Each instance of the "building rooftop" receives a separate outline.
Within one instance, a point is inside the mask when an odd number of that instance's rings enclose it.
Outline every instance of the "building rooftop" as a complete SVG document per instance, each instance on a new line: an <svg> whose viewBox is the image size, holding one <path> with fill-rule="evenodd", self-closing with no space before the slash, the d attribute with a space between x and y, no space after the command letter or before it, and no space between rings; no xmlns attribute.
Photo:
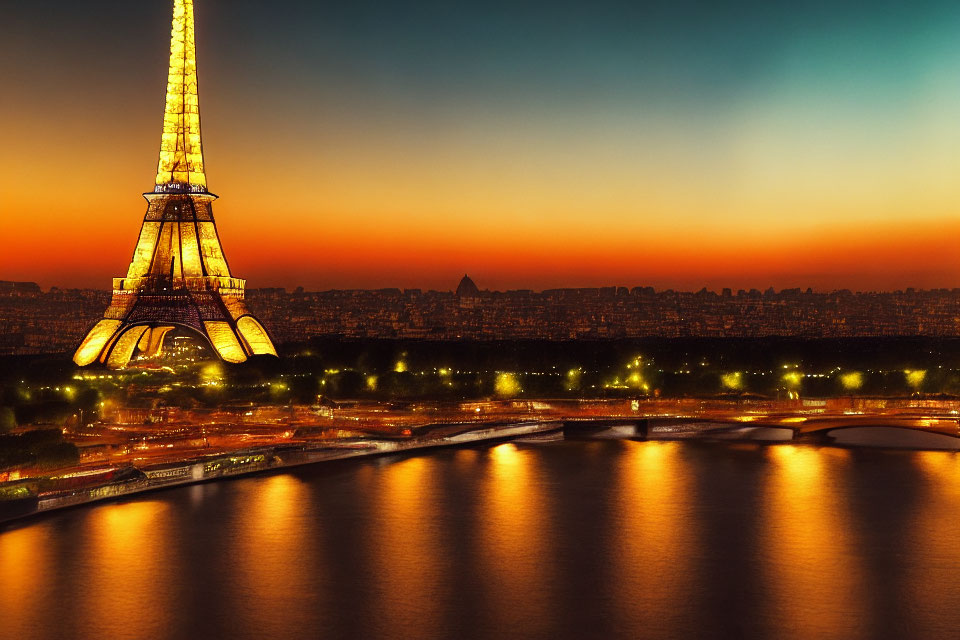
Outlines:
<svg viewBox="0 0 960 640"><path fill-rule="evenodd" d="M461 298L466 297L479 297L480 292L474 281L469 276L465 274L458 285L456 292L456 296Z"/></svg>

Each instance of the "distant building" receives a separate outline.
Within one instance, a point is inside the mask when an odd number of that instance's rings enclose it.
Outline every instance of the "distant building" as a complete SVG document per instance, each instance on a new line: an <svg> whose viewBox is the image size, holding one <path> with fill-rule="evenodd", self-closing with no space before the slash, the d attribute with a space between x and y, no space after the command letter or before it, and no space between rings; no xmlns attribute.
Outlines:
<svg viewBox="0 0 960 640"><path fill-rule="evenodd" d="M6 281L0 280L0 295L12 295L16 296L25 295L40 295L42 291L38 284L34 282L22 282Z"/></svg>
<svg viewBox="0 0 960 640"><path fill-rule="evenodd" d="M481 295L479 289L471 278L465 273L457 288L455 294L459 307L463 309L472 309L477 307L481 300Z"/></svg>

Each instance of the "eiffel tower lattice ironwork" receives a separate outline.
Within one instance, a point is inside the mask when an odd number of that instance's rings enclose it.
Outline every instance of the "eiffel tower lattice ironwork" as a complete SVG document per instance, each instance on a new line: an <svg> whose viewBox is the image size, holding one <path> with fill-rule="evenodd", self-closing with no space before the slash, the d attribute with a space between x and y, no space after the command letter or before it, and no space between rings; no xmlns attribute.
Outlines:
<svg viewBox="0 0 960 640"><path fill-rule="evenodd" d="M212 213L212 202L218 197L207 190L201 141L193 5L193 0L174 0L169 70L158 171L154 191L143 194L148 204L138 241L126 277L114 279L112 300L102 319L92 327L74 355L74 362L81 366L100 363L114 369L124 368L136 352L153 356L161 350L165 336L177 326L191 329L205 337L222 360L239 363L254 355L278 355L267 332L245 307L245 281L232 276L223 252Z"/></svg>

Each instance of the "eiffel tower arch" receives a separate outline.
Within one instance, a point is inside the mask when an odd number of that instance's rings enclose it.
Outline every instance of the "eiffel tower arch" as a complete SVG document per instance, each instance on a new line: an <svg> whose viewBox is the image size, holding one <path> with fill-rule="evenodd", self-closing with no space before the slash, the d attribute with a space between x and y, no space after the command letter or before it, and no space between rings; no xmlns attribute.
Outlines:
<svg viewBox="0 0 960 640"><path fill-rule="evenodd" d="M124 368L136 352L154 356L161 350L165 336L176 327L187 328L203 336L222 360L238 364L255 355L278 355L267 331L245 306L245 281L232 276L223 251L211 207L217 196L208 191L204 169L200 125L193 4L193 0L174 0L169 69L158 170L153 191L143 194L148 204L136 247L125 277L114 279L112 301L101 319L91 328L73 356L79 367L98 363L113 369Z"/></svg>

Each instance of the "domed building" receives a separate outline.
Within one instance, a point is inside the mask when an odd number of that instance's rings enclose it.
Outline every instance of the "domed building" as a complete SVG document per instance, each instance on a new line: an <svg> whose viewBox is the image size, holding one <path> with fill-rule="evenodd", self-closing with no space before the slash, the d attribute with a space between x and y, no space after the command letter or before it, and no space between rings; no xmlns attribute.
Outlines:
<svg viewBox="0 0 960 640"><path fill-rule="evenodd" d="M455 295L461 308L474 308L480 303L480 291L472 279L465 273L457 288Z"/></svg>
<svg viewBox="0 0 960 640"><path fill-rule="evenodd" d="M465 274L458 285L456 292L457 297L479 297L480 292L474 281L469 276Z"/></svg>

